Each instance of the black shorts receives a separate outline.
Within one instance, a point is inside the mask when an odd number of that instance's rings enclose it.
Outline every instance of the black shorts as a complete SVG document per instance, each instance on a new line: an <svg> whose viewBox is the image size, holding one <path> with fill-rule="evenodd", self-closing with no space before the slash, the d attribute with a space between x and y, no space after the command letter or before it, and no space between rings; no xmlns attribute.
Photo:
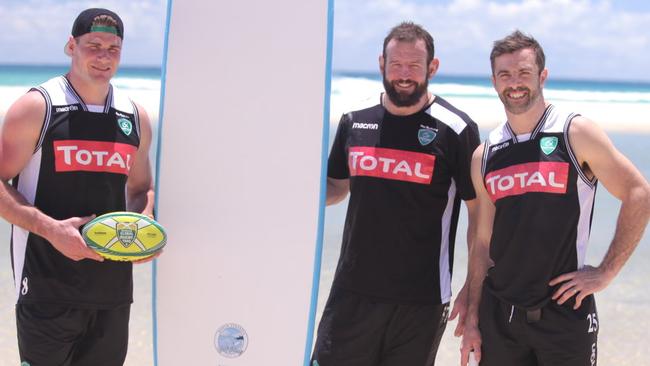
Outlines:
<svg viewBox="0 0 650 366"><path fill-rule="evenodd" d="M126 356L128 344L128 327L130 308L130 304L108 310L86 309L74 309L65 305L47 304L17 304L16 309L17 333L20 358L30 366L48 366L52 365L71 366L110 366L123 365Z"/></svg>
<svg viewBox="0 0 650 366"><path fill-rule="evenodd" d="M561 305L552 300L537 311L526 311L503 302L497 298L484 288L479 313L479 326L482 338L482 355L480 366L595 366L597 362L597 336L599 327L594 297L588 295L577 310L573 310L574 301L570 300Z"/></svg>
<svg viewBox="0 0 650 366"><path fill-rule="evenodd" d="M324 366L434 366L436 353L447 322L448 312L448 304L436 305L412 305L377 303L363 296L339 290L331 293L321 319L311 365Z"/></svg>

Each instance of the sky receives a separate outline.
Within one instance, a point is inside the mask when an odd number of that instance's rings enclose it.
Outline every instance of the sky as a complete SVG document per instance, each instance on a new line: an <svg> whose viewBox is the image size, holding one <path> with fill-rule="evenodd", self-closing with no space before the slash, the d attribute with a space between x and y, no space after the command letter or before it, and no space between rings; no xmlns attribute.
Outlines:
<svg viewBox="0 0 650 366"><path fill-rule="evenodd" d="M503 37L515 29L519 29L534 36L544 47L551 76L574 79L650 81L650 2L630 0L525 0L516 1L495 0L334 0L333 68L339 71L377 71L377 57L381 51L383 39L391 27L404 20L411 20L425 27L435 38L436 54L442 63L438 73L457 75L489 75L489 54L493 41ZM122 61L123 65L148 65L157 66L161 64L167 3L166 0L106 0L101 2L84 0L1 0L0 6L0 64L64 64L69 63L62 50L75 16L84 8L100 6L115 10L125 21L125 40Z"/></svg>

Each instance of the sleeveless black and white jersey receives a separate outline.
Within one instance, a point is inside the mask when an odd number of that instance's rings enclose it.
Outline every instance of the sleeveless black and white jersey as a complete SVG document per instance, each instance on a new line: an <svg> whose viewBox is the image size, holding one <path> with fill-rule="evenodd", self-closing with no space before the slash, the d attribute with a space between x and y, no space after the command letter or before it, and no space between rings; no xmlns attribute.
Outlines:
<svg viewBox="0 0 650 366"><path fill-rule="evenodd" d="M40 92L46 101L46 114L38 142L32 157L24 169L12 181L12 185L32 204L44 213L57 220L126 210L126 181L140 142L139 120L137 110L133 103L117 89L111 87L104 106L86 105L65 77L61 76L50 80L32 90ZM76 262L65 257L43 238L14 225L12 231L12 260L18 303L52 303L67 304L77 307L106 308L132 302L132 263L108 261L100 262L87 259Z"/></svg>
<svg viewBox="0 0 650 366"><path fill-rule="evenodd" d="M549 105L532 133L522 136L516 136L507 122L491 132L485 146L482 167L485 187L496 208L489 254L496 264L488 272L485 285L493 294L505 302L525 308L537 308L543 306L550 298L554 290L548 284L552 278L565 273L575 271L583 266L590 230L597 181L586 176L580 166L570 145L568 134L570 124L576 114L560 112L554 105Z"/></svg>
<svg viewBox="0 0 650 366"><path fill-rule="evenodd" d="M350 196L340 257L333 286L390 303L437 304L449 302L451 295L451 279L456 229L461 199L468 200L475 198L470 176L470 163L472 152L480 142L477 125L465 114L440 97L435 97L434 101L415 114L404 116L392 115L380 104L343 115L339 124L328 162L328 177L350 180Z"/></svg>

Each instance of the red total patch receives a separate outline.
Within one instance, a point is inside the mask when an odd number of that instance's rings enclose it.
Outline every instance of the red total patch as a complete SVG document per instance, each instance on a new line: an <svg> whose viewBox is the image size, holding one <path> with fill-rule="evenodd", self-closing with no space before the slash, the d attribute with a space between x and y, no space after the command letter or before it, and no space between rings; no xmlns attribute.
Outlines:
<svg viewBox="0 0 650 366"><path fill-rule="evenodd" d="M566 194L569 169L569 164L565 162L533 162L515 165L488 173L485 178L485 185L490 196L493 202L499 199L510 196L519 195L530 192L541 192L557 194Z"/></svg>
<svg viewBox="0 0 650 366"><path fill-rule="evenodd" d="M78 140L60 140L54 142L55 168L57 172L85 171L96 172L107 172L128 175L132 163L133 157L138 149L135 146L127 144L114 142L105 142Z"/></svg>
<svg viewBox="0 0 650 366"><path fill-rule="evenodd" d="M368 176L409 182L423 184L429 184L432 178L435 162L435 156L427 154L393 149L370 147L350 147L348 157L348 162L351 176Z"/></svg>

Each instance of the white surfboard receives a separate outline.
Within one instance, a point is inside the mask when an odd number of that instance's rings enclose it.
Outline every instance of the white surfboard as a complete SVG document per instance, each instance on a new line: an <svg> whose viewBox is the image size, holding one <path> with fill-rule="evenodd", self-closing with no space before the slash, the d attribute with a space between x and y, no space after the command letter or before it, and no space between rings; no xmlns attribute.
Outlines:
<svg viewBox="0 0 650 366"><path fill-rule="evenodd" d="M168 245L154 267L154 302L155 364L160 366L195 365L306 365L311 352L319 272L325 186L330 67L332 1L276 0L231 1L181 0L170 2L163 83L161 136L157 180L157 218L168 232Z"/></svg>

